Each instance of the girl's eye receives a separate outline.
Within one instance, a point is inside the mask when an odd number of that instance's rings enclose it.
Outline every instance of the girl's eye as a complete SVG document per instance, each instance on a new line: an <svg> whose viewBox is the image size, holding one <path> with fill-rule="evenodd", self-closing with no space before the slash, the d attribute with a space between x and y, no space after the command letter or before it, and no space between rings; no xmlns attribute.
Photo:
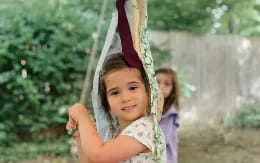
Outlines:
<svg viewBox="0 0 260 163"><path fill-rule="evenodd" d="M119 93L119 91L114 91L109 94L112 96L120 94Z"/></svg>
<svg viewBox="0 0 260 163"><path fill-rule="evenodd" d="M170 86L172 84L170 83L165 83L165 86Z"/></svg>
<svg viewBox="0 0 260 163"><path fill-rule="evenodd" d="M129 86L129 90L135 90L139 87L135 86L131 86L130 88Z"/></svg>

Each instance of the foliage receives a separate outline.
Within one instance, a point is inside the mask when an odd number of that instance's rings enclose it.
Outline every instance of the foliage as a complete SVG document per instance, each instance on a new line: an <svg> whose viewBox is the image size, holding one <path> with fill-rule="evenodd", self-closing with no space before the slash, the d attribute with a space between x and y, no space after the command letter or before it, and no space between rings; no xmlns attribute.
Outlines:
<svg viewBox="0 0 260 163"><path fill-rule="evenodd" d="M216 5L215 1L209 0L172 0L159 1L157 0L149 0L149 23L151 28L158 30L173 30L171 29L179 30L183 30L195 32L203 32L208 31L211 26L212 22L212 14L206 8L213 7Z"/></svg>
<svg viewBox="0 0 260 163"><path fill-rule="evenodd" d="M228 119L225 121L225 125L228 126L234 126L244 128L260 128L260 111L259 106L260 108L260 102L256 102L254 103L247 103L242 105L241 110L237 116L232 119Z"/></svg>
<svg viewBox="0 0 260 163"><path fill-rule="evenodd" d="M17 162L21 160L35 157L39 155L61 156L68 156L69 154L69 143L65 143L69 140L65 137L63 137L58 139L52 140L38 140L36 141L15 143L13 144L9 147L4 148L0 148L0 153L1 157L0 158L0 162L7 162L11 163L13 162Z"/></svg>
<svg viewBox="0 0 260 163"><path fill-rule="evenodd" d="M192 95L192 93L196 92L197 88L196 86L191 83L188 82L186 75L183 71L179 70L177 70L177 74L178 78L181 91L181 98L182 96L181 100L184 100L190 98Z"/></svg>
<svg viewBox="0 0 260 163"><path fill-rule="evenodd" d="M159 68L162 64L169 60L170 57L171 59L171 54L169 49L160 48L162 47L155 45L152 41L150 45L150 46L153 58L154 66L155 68Z"/></svg>
<svg viewBox="0 0 260 163"><path fill-rule="evenodd" d="M255 0L173 0L175 1L169 0L161 1L153 0L149 0L149 23L151 28L157 30L183 30L195 33L206 33L227 34L231 33L244 35L249 36L260 36L260 25L259 27L260 19L260 2Z"/></svg>
<svg viewBox="0 0 260 163"><path fill-rule="evenodd" d="M28 140L31 134L34 135L43 128L57 124L62 124L66 122L66 111L67 107L79 99L81 84L87 65L89 53L93 38L92 33L96 30L97 13L90 10L84 10L84 8L76 5L67 4L65 0L63 4L52 3L55 1L35 1L12 1L5 4L1 4L0 11L1 18L0 23L0 104L0 145L7 145L12 140L18 140L20 136L28 134Z"/></svg>
<svg viewBox="0 0 260 163"><path fill-rule="evenodd" d="M239 34L247 36L255 36L260 34L259 26L260 20L259 18L260 14L260 5L254 0L246 0L248 1L240 0L221 0L216 8L212 10L214 14L214 18L215 24L212 25L215 26L216 31L214 32L223 34L230 33Z"/></svg>

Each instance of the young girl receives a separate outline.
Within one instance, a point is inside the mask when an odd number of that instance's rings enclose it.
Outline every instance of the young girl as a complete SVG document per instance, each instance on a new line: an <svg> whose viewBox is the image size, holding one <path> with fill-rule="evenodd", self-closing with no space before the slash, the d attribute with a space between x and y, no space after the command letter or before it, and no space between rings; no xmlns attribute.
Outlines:
<svg viewBox="0 0 260 163"><path fill-rule="evenodd" d="M153 126L153 122L150 113L150 92L148 80L145 72L143 68L130 68L121 54L114 54L106 58L100 73L99 84L99 91L101 98L101 102L105 113L110 121L110 125L113 131L111 140L104 142L98 134L94 124L90 118L88 110L82 104L74 104L69 110L69 120L66 126L67 130L77 129L77 132L73 135L77 137L80 161L80 162L84 163L88 162L93 163L116 163L120 162L129 163L131 162L136 163L155 163L156 161L154 156L155 148L155 142ZM119 127L112 123L113 119L112 114L116 117Z"/></svg>
<svg viewBox="0 0 260 163"><path fill-rule="evenodd" d="M163 115L161 120L160 121L160 126L162 129L164 133L166 141L167 159L167 163L177 163L177 150L178 152L177 143L177 129L179 125L177 120L178 118L178 114L177 112L179 108L179 89L177 76L175 71L172 70L167 68L162 68L160 69L159 69L155 72L159 87L160 87L164 97Z"/></svg>

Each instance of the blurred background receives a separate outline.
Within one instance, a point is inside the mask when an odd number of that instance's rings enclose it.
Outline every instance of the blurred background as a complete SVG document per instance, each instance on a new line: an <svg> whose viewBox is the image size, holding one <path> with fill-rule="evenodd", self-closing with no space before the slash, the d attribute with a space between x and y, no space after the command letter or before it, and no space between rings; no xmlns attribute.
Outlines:
<svg viewBox="0 0 260 163"><path fill-rule="evenodd" d="M181 101L179 139L179 163L186 163L216 163L220 161L224 163L259 163L260 157L260 25L260 0L148 0L149 26L148 36L151 42L151 48L156 68L163 67L170 67L177 71L181 87ZM112 13L115 9L114 0L0 0L0 162L43 163L70 163L75 162L71 138L66 135L65 127L68 107L79 100L92 109L90 98L91 84L94 70L106 36Z"/></svg>

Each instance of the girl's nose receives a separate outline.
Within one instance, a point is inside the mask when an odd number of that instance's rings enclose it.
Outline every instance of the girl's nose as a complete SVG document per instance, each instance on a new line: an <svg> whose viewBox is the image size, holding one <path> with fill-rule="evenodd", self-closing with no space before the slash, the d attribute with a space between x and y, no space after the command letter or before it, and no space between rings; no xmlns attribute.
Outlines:
<svg viewBox="0 0 260 163"><path fill-rule="evenodd" d="M121 94L121 98L122 102L125 102L130 101L131 97L130 98L130 93L126 91L122 91Z"/></svg>
<svg viewBox="0 0 260 163"><path fill-rule="evenodd" d="M163 87L162 84L158 84L158 86L162 91Z"/></svg>

